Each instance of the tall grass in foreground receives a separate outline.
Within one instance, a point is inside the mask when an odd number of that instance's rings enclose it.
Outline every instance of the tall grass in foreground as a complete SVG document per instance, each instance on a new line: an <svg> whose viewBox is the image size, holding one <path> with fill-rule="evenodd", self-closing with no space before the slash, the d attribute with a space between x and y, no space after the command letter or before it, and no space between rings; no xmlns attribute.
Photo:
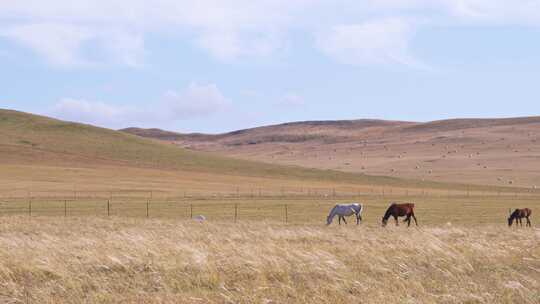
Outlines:
<svg viewBox="0 0 540 304"><path fill-rule="evenodd" d="M69 218L29 217L1 217L0 226L0 303L275 303L540 303L540 229L509 229L503 226L481 225L476 227L444 226L428 226L417 228L367 226L290 226L274 223L245 222L240 224L125 218Z"/></svg>

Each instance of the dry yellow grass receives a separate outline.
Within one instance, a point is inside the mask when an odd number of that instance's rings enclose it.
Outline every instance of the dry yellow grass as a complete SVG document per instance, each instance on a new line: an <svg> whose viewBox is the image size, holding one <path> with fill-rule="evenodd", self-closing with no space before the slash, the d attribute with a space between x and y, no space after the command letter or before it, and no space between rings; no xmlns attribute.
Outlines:
<svg viewBox="0 0 540 304"><path fill-rule="evenodd" d="M536 211L536 194L526 189L510 190L506 188L443 184L269 165L198 154L112 131L4 111L0 118L0 155L4 161L0 166L0 215L0 231L0 303L374 303L540 303L540 234L533 212L533 229L507 229L504 222L508 208L529 207ZM366 205L365 222L362 226L325 227L322 223L332 204L352 199L359 200ZM379 228L380 217L391 200L403 200L416 202L420 228ZM209 220L201 224L188 220L192 203L196 214L205 214ZM285 204L288 208L288 225L283 224ZM111 217L107 218L107 200L111 200ZM233 223L236 203L238 207L238 224ZM150 218L145 220L147 203ZM24 215L31 206L32 216ZM204 195L206 200L194 199Z"/></svg>
<svg viewBox="0 0 540 304"><path fill-rule="evenodd" d="M483 225L474 227L452 226L427 226L412 229L390 227L386 229L369 225L343 227L316 225L289 226L272 222L248 222L237 224L218 222L197 223L192 221L122 218L105 219L92 217L76 218L24 217L3 217L0 223L0 301L4 303L540 303L540 233L538 229L509 229L501 225Z"/></svg>
<svg viewBox="0 0 540 304"><path fill-rule="evenodd" d="M201 199L189 198L154 199L123 197L115 197L111 200L107 198L88 198L75 200L58 198L0 200L0 215L53 216L67 217L80 216L117 217L135 217L164 218L182 220L189 219L191 215L203 215L211 221L234 222L236 213L237 222L256 221L287 222L291 224L324 224L329 211L335 204L355 201L364 204L363 220L366 224L379 224L383 215L390 202L412 202L416 203L415 212L421 226L428 225L444 225L449 224L471 227L479 225L505 225L510 209L529 207L534 211L531 218L534 227L539 227L539 197L401 197L397 196L389 197L364 196L344 198L323 198L319 197L303 198L299 197L273 198L211 198Z"/></svg>
<svg viewBox="0 0 540 304"><path fill-rule="evenodd" d="M79 124L60 121L40 116L0 109L0 196L8 192L18 192L19 197L29 192L50 191L149 191L162 192L168 195L182 195L185 191L212 195L216 193L236 193L239 187L245 194L261 188L267 192L281 193L283 187L299 189L306 188L324 188L327 193L331 190L355 192L370 190L380 191L382 187L404 192L406 188L416 192L426 189L445 192L449 189L463 191L469 188L474 191L515 191L502 187L472 186L428 182L327 170L308 169L295 166L281 166L230 158L185 150L169 144L161 143L116 131ZM515 190L523 192L531 189L522 188Z"/></svg>

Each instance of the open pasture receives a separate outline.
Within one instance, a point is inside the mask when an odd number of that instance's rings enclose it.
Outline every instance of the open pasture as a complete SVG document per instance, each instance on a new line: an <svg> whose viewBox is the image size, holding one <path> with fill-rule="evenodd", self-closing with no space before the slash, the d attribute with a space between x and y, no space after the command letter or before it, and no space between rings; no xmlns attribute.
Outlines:
<svg viewBox="0 0 540 304"><path fill-rule="evenodd" d="M3 161L0 172L0 303L408 303L540 303L540 272L539 191L532 187L454 184L257 163L184 150L174 146L90 126L63 122L11 111L0 111L0 155ZM379 226L384 212L391 201L415 203L419 227L395 227L391 219L386 229ZM335 204L356 201L364 203L363 223L358 227L351 218L348 226L325 226L327 213ZM509 208L532 208L532 228L508 228L506 222ZM208 219L201 224L190 218L203 215Z"/></svg>
<svg viewBox="0 0 540 304"><path fill-rule="evenodd" d="M390 202L414 202L416 215L421 225L450 225L455 224L471 226L483 224L505 225L510 209L529 207L533 210L532 219L533 225L540 223L537 219L540 209L540 197L530 196L410 196L384 196L328 197L220 197L152 198L126 196L109 198L82 198L76 199L62 198L41 198L0 200L0 215L55 216L69 217L74 216L165 218L182 219L189 219L197 215L204 215L209 221L226 222L259 221L268 221L295 224L324 224L329 211L335 204L355 201L364 204L363 218L366 225L378 225ZM393 219L389 224L394 225Z"/></svg>
<svg viewBox="0 0 540 304"><path fill-rule="evenodd" d="M436 218L423 214L421 228L362 226L287 225L271 221L247 221L238 223L210 221L203 223L188 220L129 217L50 217L4 216L0 222L0 301L4 303L519 303L538 303L540 299L540 229L509 229L501 225L488 224L467 227L462 225L440 226L428 225Z"/></svg>

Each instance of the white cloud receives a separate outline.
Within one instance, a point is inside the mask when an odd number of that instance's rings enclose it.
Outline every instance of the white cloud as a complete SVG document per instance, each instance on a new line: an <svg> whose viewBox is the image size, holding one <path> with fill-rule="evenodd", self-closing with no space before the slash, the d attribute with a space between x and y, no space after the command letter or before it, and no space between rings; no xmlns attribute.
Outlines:
<svg viewBox="0 0 540 304"><path fill-rule="evenodd" d="M56 117L72 121L94 124L102 126L116 126L125 123L142 115L143 111L133 108L122 106L117 106L108 104L101 102L88 101L83 99L64 98L54 106L52 113Z"/></svg>
<svg viewBox="0 0 540 304"><path fill-rule="evenodd" d="M142 65L145 51L144 41L146 36L153 33L170 35L178 39L186 39L219 60L230 61L250 56L269 56L282 49L285 41L297 34L308 36L318 32L318 45L328 54L344 63L360 64L401 63L411 65L409 47L411 34L416 30L442 23L446 26L480 24L485 26L510 24L515 25L540 26L540 0L365 0L230 0L226 1L210 0L155 0L150 4L145 0L50 0L46 1L18 0L0 2L0 34L34 50L53 64L66 66L102 63L114 63L132 66ZM100 53L97 59L87 49L89 45ZM415 20L423 21L412 28L410 22ZM327 42L338 42L338 46L329 46ZM382 35L391 35L386 39ZM350 37L352 41L344 41Z"/></svg>
<svg viewBox="0 0 540 304"><path fill-rule="evenodd" d="M56 23L33 23L29 24L17 25L0 30L0 35L11 39L43 56L50 64L62 66L90 66L113 62L134 66L141 64L144 51L144 42L142 36L117 29L98 28Z"/></svg>
<svg viewBox="0 0 540 304"><path fill-rule="evenodd" d="M193 44L207 51L217 59L227 61L246 56L267 56L282 46L278 32L288 27L291 21L289 17L295 9L305 6L308 0L289 1L285 0L266 0L252 1L238 0L226 1L204 0L155 0L151 5L145 0L83 0L79 1L61 0L39 1L19 0L17 1L0 1L0 27L7 28L7 31L0 30L0 34L31 48L55 65L82 65L89 61L93 63L112 62L128 65L139 65L144 51L144 37L150 33L167 34L179 39L191 39ZM107 53L107 58L93 58L83 50L86 43Z"/></svg>
<svg viewBox="0 0 540 304"><path fill-rule="evenodd" d="M485 25L501 25L505 24L522 25L532 25L536 26L540 25L540 1L536 0L518 0L514 1L502 0L444 0L449 13L467 22L478 23Z"/></svg>
<svg viewBox="0 0 540 304"><path fill-rule="evenodd" d="M186 90L180 93L173 91L166 92L164 99L166 108L171 110L172 119L180 119L204 116L227 109L232 104L229 100L223 96L220 90L214 84L202 85L195 83L191 83Z"/></svg>
<svg viewBox="0 0 540 304"><path fill-rule="evenodd" d="M188 87L180 92L172 91L166 92L162 98L157 102L148 105L144 108L125 105L116 105L95 101L90 101L83 99L69 98L65 98L58 102L53 108L50 114L55 117L62 119L115 128L127 127L135 125L148 126L158 123L164 123L190 119L204 117L220 112L225 111L230 108L231 102L223 96L220 90L214 84L202 85L195 83L191 83Z"/></svg>
<svg viewBox="0 0 540 304"><path fill-rule="evenodd" d="M279 104L285 106L294 107L298 107L305 106L306 104L305 99L301 96L295 93L287 93L283 98Z"/></svg>
<svg viewBox="0 0 540 304"><path fill-rule="evenodd" d="M334 27L330 30L317 35L317 45L323 52L332 57L341 63L356 65L381 64L394 64L396 63L414 66L418 64L416 60L409 54L409 42L414 30L412 25L403 20L397 19L383 19L359 24L339 25Z"/></svg>
<svg viewBox="0 0 540 304"><path fill-rule="evenodd" d="M85 62L78 56L82 42L89 39L93 36L90 32L82 28L70 26L53 24L25 24L23 25L10 27L0 31L0 35L12 39L29 48L34 50L54 64L63 65L80 65Z"/></svg>
<svg viewBox="0 0 540 304"><path fill-rule="evenodd" d="M276 50L280 48L281 44L280 40L276 37L270 34L268 35L252 35L244 34L242 35L233 31L214 31L201 34L197 41L198 46L206 50L215 57L220 60L229 62L240 57L253 56L267 56L271 54Z"/></svg>

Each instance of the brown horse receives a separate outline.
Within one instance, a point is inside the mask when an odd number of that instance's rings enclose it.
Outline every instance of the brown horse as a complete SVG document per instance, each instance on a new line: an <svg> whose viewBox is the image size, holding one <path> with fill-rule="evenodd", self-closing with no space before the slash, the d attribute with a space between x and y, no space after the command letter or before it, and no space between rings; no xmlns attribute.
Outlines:
<svg viewBox="0 0 540 304"><path fill-rule="evenodd" d="M510 227L515 219L516 223L516 227L518 223L522 226L522 218L526 218L527 221L526 226L531 226L531 221L530 223L529 216L531 215L532 211L528 208L523 208L525 209L517 209L512 213L510 215L508 219L508 224ZM511 210L509 210L510 214Z"/></svg>
<svg viewBox="0 0 540 304"><path fill-rule="evenodd" d="M411 216L414 220L416 225L418 226L417 220L414 214L414 209L415 205L412 203L406 203L400 204L392 203L387 210L382 220L382 225L383 227L387 225L387 222L390 216L394 217L397 227L398 225L398 217L406 216L404 222L407 222L409 228L411 221Z"/></svg>

